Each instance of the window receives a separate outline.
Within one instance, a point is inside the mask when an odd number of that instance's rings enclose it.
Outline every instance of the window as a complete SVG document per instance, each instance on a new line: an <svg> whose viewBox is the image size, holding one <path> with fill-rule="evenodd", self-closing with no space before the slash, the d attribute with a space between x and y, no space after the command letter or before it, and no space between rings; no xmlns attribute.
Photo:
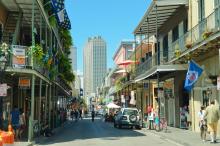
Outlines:
<svg viewBox="0 0 220 146"><path fill-rule="evenodd" d="M164 61L168 61L168 35L166 35L163 39L163 53Z"/></svg>
<svg viewBox="0 0 220 146"><path fill-rule="evenodd" d="M183 22L183 29L184 35L188 30L188 19L185 19Z"/></svg>
<svg viewBox="0 0 220 146"><path fill-rule="evenodd" d="M0 21L0 44L2 42L3 32L3 25Z"/></svg>
<svg viewBox="0 0 220 146"><path fill-rule="evenodd" d="M175 27L174 28L172 31L172 41L174 42L178 39L179 35L178 25Z"/></svg>
<svg viewBox="0 0 220 146"><path fill-rule="evenodd" d="M199 17L199 21L202 21L205 17L205 4L204 0L198 0L198 11Z"/></svg>

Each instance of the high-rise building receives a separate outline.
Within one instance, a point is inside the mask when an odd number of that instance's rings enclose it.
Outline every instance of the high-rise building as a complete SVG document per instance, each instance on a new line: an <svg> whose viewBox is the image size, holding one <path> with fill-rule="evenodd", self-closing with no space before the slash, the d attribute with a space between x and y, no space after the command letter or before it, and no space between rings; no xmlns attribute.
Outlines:
<svg viewBox="0 0 220 146"><path fill-rule="evenodd" d="M75 73L77 72L77 47L73 46L72 45L71 50L70 58L72 62L72 68Z"/></svg>
<svg viewBox="0 0 220 146"><path fill-rule="evenodd" d="M101 36L97 36L97 37L88 38L88 39L84 48L84 69L83 73L84 77L84 95L87 96L94 96L94 93L96 93L96 89L100 86L105 75L107 70L107 58L106 47L106 43Z"/></svg>

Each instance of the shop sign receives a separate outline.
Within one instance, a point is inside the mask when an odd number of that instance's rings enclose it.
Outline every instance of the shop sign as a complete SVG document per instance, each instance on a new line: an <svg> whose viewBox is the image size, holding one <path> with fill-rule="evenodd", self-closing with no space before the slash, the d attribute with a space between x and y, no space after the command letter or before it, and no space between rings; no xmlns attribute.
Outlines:
<svg viewBox="0 0 220 146"><path fill-rule="evenodd" d="M121 103L125 103L125 99L124 95L121 95Z"/></svg>
<svg viewBox="0 0 220 146"><path fill-rule="evenodd" d="M0 84L0 96L5 96L3 97L7 96L7 91L8 87L7 84Z"/></svg>
<svg viewBox="0 0 220 146"><path fill-rule="evenodd" d="M22 87L30 87L30 79L26 77L20 77L19 80L19 86Z"/></svg>
<svg viewBox="0 0 220 146"><path fill-rule="evenodd" d="M27 47L17 45L13 45L12 47L13 51L12 49L13 53L13 66L16 67L20 68L24 67L26 63L25 60L25 48Z"/></svg>
<svg viewBox="0 0 220 146"><path fill-rule="evenodd" d="M135 94L135 92L133 91L131 91L131 97L130 104L135 105L136 105Z"/></svg>
<svg viewBox="0 0 220 146"><path fill-rule="evenodd" d="M217 90L220 90L220 77L217 77Z"/></svg>

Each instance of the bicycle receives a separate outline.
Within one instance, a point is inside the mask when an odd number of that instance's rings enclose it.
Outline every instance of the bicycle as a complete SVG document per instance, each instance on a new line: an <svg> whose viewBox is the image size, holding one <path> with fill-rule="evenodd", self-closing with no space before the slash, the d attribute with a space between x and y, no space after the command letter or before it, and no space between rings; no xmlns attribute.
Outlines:
<svg viewBox="0 0 220 146"><path fill-rule="evenodd" d="M167 132L167 122L165 118L160 118L160 122L159 123L159 119L158 117L155 121L155 130L159 132L160 131L166 130L164 131Z"/></svg>
<svg viewBox="0 0 220 146"><path fill-rule="evenodd" d="M161 118L160 121L160 128L161 132L162 130L166 130L164 131L167 132L167 122L166 118Z"/></svg>

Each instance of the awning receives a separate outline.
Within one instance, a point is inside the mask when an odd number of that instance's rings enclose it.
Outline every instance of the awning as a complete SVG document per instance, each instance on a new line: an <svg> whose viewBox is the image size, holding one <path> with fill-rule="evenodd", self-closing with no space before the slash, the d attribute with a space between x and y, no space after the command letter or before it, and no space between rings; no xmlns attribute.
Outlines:
<svg viewBox="0 0 220 146"><path fill-rule="evenodd" d="M158 28L160 28L179 8L184 6L188 4L188 0L153 0L150 5L147 11L143 17L139 24L136 28L133 33L136 35L141 34L155 34L156 32L156 21L158 25Z"/></svg>
<svg viewBox="0 0 220 146"><path fill-rule="evenodd" d="M185 71L189 68L187 68L187 64L182 64L180 65L165 65L155 66L153 67L149 70L135 78L135 82L138 82L148 78L155 79L156 75L158 71L160 74L166 73L165 74L174 72L179 71Z"/></svg>

